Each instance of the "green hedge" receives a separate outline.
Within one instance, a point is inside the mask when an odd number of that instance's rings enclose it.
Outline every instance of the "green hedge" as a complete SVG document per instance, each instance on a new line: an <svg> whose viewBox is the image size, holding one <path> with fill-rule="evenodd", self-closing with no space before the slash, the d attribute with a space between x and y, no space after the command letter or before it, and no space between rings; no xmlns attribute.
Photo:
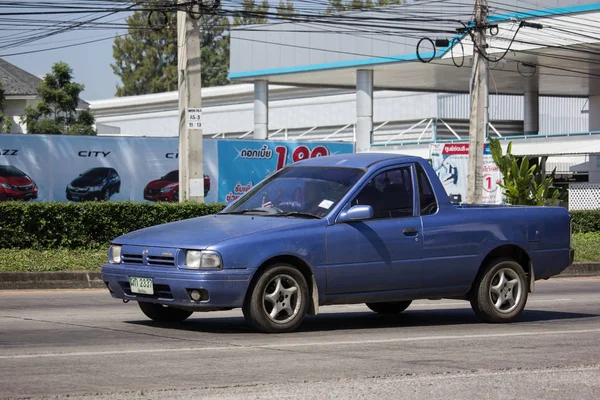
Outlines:
<svg viewBox="0 0 600 400"><path fill-rule="evenodd" d="M592 211L574 211L571 213L573 217L573 233L583 233L600 232L600 210L594 210Z"/></svg>
<svg viewBox="0 0 600 400"><path fill-rule="evenodd" d="M57 248L80 249L84 248L93 249L107 246L113 239L123 234L139 229L164 223L217 213L225 207L220 204L208 204L188 203L178 204L158 203L154 204L121 202L57 203L36 203L9 202L0 204L0 248L27 249L52 249Z"/></svg>
<svg viewBox="0 0 600 400"><path fill-rule="evenodd" d="M144 203L115 202L63 203L37 203L7 202L0 204L0 248L27 249L54 249L58 248L77 249L94 249L105 247L115 238L121 235L138 229L169 222L212 214L221 211L224 206L220 204L209 204L187 203L180 204L158 203L154 204ZM600 232L600 210L573 212L573 232L578 233Z"/></svg>

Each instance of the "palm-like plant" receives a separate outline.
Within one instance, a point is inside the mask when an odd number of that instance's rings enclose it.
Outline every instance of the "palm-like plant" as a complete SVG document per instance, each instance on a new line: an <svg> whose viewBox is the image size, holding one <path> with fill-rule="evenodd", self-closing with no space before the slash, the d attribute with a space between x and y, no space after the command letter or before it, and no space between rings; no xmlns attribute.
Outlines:
<svg viewBox="0 0 600 400"><path fill-rule="evenodd" d="M539 206L556 205L561 198L562 194L560 189L552 186L555 175L555 169L550 175L546 175L542 168L546 161L547 157L542 157L539 162L531 165L529 157L517 157L512 154L512 142L509 143L506 154L502 154L502 150L499 140L490 138L490 150L493 159L503 176L503 182L499 182L499 186L504 190L504 194L508 203L512 205L530 205Z"/></svg>

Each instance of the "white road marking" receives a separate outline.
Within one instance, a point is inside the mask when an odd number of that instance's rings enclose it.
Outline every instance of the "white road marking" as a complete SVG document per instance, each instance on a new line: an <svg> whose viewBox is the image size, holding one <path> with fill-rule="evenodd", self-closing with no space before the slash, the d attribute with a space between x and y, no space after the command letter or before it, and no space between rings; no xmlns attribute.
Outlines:
<svg viewBox="0 0 600 400"><path fill-rule="evenodd" d="M454 306L463 305L467 308L470 307L469 302L461 300L457 300L454 302L437 303L432 301L425 303L414 302L408 310L412 309L415 307L433 307L450 306ZM528 300L527 305L543 303L550 303L563 302L574 301L571 299L549 299L545 300L541 299L539 300Z"/></svg>
<svg viewBox="0 0 600 400"><path fill-rule="evenodd" d="M246 345L214 347L164 348L158 349L116 350L110 351L84 352L52 353L25 354L17 355L6 355L0 356L0 360L11 359L50 358L66 357L99 356L119 355L128 354L146 354L169 353L218 351L229 351L271 349L296 348L301 347L328 346L347 346L409 342L479 339L502 338L511 337L534 336L571 335L579 334L600 333L600 328L596 329L574 330L540 331L518 332L509 332L489 334L457 335L428 336L372 340L366 340L327 342L309 342L287 343L263 345Z"/></svg>

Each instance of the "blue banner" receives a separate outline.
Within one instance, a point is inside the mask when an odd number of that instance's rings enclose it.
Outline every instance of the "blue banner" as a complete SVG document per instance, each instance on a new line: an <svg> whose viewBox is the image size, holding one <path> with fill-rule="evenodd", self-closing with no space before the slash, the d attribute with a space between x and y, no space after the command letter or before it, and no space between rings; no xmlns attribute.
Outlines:
<svg viewBox="0 0 600 400"><path fill-rule="evenodd" d="M0 135L0 201L16 200L73 202L94 200L117 201L157 201L170 202L177 201L179 194L178 170L179 166L178 138L112 137L89 137L53 135L6 135ZM203 144L204 193L206 202L228 202L246 192L270 173L290 163L304 159L339 153L352 153L354 148L353 144L331 143L302 143L208 139Z"/></svg>
<svg viewBox="0 0 600 400"><path fill-rule="evenodd" d="M219 201L228 203L238 198L271 173L282 168L286 165L306 159L336 154L349 153L354 152L354 145L346 143L300 142L276 142L244 141L236 140L234 141L219 141L218 146L219 170Z"/></svg>

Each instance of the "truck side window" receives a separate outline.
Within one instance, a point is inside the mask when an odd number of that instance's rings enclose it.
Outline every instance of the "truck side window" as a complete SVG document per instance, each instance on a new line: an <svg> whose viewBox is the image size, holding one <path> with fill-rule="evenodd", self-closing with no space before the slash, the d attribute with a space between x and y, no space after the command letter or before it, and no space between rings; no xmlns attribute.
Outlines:
<svg viewBox="0 0 600 400"><path fill-rule="evenodd" d="M375 219L409 217L413 216L413 185L410 167L403 167L380 173L371 180L352 202L353 205L370 205L373 209Z"/></svg>
<svg viewBox="0 0 600 400"><path fill-rule="evenodd" d="M420 215L430 215L436 213L438 208L437 203L432 187L426 174L422 166L416 163L416 168L419 189L420 209Z"/></svg>

